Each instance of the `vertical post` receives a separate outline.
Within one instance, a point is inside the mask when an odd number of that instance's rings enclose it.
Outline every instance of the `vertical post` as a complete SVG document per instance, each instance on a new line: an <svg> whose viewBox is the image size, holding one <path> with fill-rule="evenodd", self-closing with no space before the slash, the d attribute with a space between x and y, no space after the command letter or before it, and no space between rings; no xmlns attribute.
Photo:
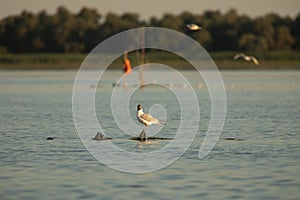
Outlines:
<svg viewBox="0 0 300 200"><path fill-rule="evenodd" d="M145 45L145 27L142 27L140 32L140 47L141 51L140 60L140 69L139 73L140 81L140 86L143 87L144 85L144 72L143 67L145 56L145 47L144 49Z"/></svg>

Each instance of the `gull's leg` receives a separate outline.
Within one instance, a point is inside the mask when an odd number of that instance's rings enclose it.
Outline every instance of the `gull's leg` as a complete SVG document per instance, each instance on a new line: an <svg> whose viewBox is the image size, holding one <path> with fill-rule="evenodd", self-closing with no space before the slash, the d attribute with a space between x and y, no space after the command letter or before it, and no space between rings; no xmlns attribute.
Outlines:
<svg viewBox="0 0 300 200"><path fill-rule="evenodd" d="M147 127L146 125L144 130L145 140L146 138L146 131Z"/></svg>

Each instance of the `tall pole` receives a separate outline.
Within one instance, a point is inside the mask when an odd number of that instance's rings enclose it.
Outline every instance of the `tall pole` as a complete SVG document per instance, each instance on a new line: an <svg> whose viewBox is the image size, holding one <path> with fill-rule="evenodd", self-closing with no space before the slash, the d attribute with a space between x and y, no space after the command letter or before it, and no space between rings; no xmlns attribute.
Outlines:
<svg viewBox="0 0 300 200"><path fill-rule="evenodd" d="M142 27L140 32L140 49L141 47L140 68L139 74L140 80L140 86L143 87L144 85L144 72L143 67L145 56L145 27Z"/></svg>

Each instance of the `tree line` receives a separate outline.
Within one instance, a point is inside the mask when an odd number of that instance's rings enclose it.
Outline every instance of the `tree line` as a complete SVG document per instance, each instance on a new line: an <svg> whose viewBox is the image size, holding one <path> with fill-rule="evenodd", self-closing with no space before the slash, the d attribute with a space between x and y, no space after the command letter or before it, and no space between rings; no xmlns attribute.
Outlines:
<svg viewBox="0 0 300 200"><path fill-rule="evenodd" d="M248 15L240 15L234 8L223 13L217 10L207 10L200 14L191 13L187 11L181 13L177 15L167 13L160 17L151 17L148 21L141 20L139 14L135 13L126 13L119 15L111 12L103 16L95 9L84 7L77 13L72 13L61 5L54 14L48 14L45 10L35 14L27 11L15 16L9 16L0 20L0 44L1 48L13 53L40 52L90 52L94 47L107 38L122 31L143 26L149 26L169 28L183 33L188 35L197 41L208 51L250 51L254 52L274 50L300 50L300 12L295 18L278 16L280 15L273 13L251 19ZM187 30L186 24L193 23L200 25L203 29L195 32Z"/></svg>

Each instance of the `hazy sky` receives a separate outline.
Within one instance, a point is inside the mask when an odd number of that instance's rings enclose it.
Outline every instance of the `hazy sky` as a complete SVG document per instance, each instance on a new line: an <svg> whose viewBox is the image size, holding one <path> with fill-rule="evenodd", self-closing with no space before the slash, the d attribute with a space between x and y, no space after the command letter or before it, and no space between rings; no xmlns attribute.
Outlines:
<svg viewBox="0 0 300 200"><path fill-rule="evenodd" d="M46 9L48 13L54 13L58 6L63 5L73 12L77 12L84 6L92 8L95 8L103 15L110 11L119 14L126 12L135 12L139 13L142 19L147 19L151 16L161 17L163 13L169 12L168 13L178 14L184 11L189 11L193 13L201 13L205 10L214 10L218 9L222 12L226 12L229 8L235 8L239 14L246 14L252 17L263 15L270 12L274 12L282 16L288 15L294 18L300 11L300 0L0 0L1 4L0 9L0 18L2 18L14 14L18 14L25 9L29 11L36 12Z"/></svg>

